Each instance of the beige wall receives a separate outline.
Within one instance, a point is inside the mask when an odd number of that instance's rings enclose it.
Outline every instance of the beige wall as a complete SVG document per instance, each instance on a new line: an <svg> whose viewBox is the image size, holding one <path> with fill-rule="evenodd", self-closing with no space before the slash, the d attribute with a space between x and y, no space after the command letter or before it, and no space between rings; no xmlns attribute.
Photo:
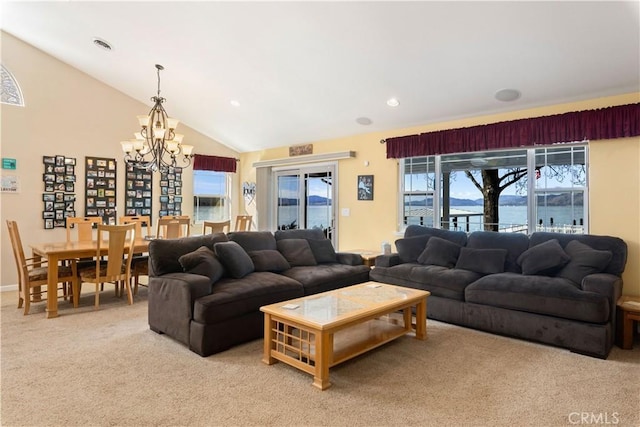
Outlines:
<svg viewBox="0 0 640 427"><path fill-rule="evenodd" d="M386 158L386 146L379 143L381 138L413 134L422 132L492 123L501 121L613 106L640 102L639 93L518 111L502 114L489 115L385 132L377 132L326 141L312 141L314 154L354 150L357 158L339 160L339 194L337 207L338 235L338 249L343 250L359 248L379 249L382 241L394 242L398 237L399 224L397 194L399 186L397 161ZM640 295L640 184L640 138L630 138L610 141L594 141L590 143L590 233L617 236L625 240L629 247L629 256L624 276L624 294ZM288 158L288 147L241 154L241 181L255 181L256 172L252 165L256 161ZM356 191L357 175L374 174L374 201L358 201ZM349 208L351 213L349 217L340 216L341 208ZM365 160L369 162L369 166L365 166Z"/></svg>
<svg viewBox="0 0 640 427"><path fill-rule="evenodd" d="M62 155L76 158L76 214L84 215L84 156L112 157L118 159L117 182L117 204L120 208L118 214L123 216L124 196L124 164L119 142L130 138L137 129L136 115L145 114L151 107L143 104L3 32L1 36L2 46L2 63L14 76L21 86L25 102L25 108L1 104L1 131L0 156L17 159L16 175L20 178L21 194L0 194L2 224L0 224L1 246L1 286L14 285L18 282L5 222L6 218L18 220L23 243L27 252L29 243L65 240L64 229L44 230L42 216L43 168L42 155ZM178 130L185 135L185 143L194 145L196 153L239 158L238 153L181 124ZM192 173L190 168L183 173L183 212L191 215ZM156 219L159 208L158 174L154 174L153 214ZM166 107L171 112L171 98ZM235 175L234 188L238 185Z"/></svg>

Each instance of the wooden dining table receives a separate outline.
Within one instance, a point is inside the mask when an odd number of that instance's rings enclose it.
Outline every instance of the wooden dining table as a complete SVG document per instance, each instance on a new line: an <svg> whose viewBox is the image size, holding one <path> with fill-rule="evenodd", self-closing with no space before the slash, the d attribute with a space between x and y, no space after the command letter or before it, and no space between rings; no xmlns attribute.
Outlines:
<svg viewBox="0 0 640 427"><path fill-rule="evenodd" d="M95 257L97 253L98 245L97 239L93 241L71 241L38 243L30 245L36 262L38 258L47 260L48 273L47 296L46 318L54 318L58 316L58 308L57 285L58 269L60 261L74 259ZM150 240L144 239L136 239L134 246L134 253L144 253L148 251ZM108 256L108 243L101 246L101 256Z"/></svg>

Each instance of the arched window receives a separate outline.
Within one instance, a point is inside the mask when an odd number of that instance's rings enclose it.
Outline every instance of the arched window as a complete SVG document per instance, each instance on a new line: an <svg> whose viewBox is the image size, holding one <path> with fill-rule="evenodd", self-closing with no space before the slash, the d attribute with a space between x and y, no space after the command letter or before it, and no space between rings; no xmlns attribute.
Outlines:
<svg viewBox="0 0 640 427"><path fill-rule="evenodd" d="M18 83L14 77L4 66L0 64L0 69L2 82L1 97L1 103L12 105L20 106L24 106L24 99L20 87Z"/></svg>

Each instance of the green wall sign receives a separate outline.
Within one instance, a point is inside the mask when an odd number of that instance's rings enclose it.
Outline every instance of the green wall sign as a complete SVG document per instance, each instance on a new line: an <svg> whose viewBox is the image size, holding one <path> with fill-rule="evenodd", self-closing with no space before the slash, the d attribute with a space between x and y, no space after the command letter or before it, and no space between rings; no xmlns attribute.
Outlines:
<svg viewBox="0 0 640 427"><path fill-rule="evenodd" d="M17 163L16 159L10 158L2 158L2 169L8 169L15 170L16 168Z"/></svg>

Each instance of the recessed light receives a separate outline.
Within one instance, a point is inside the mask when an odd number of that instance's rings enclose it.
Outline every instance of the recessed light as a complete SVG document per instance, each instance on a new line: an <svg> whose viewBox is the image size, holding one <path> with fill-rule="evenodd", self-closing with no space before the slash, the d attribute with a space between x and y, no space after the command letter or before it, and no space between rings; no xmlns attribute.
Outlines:
<svg viewBox="0 0 640 427"><path fill-rule="evenodd" d="M239 107L240 106L240 102L236 100L232 100L231 99L230 104L235 107Z"/></svg>
<svg viewBox="0 0 640 427"><path fill-rule="evenodd" d="M366 117L360 117L356 119L356 121L357 123L363 125L368 125L372 124L372 120L370 118Z"/></svg>
<svg viewBox="0 0 640 427"><path fill-rule="evenodd" d="M520 98L521 94L519 90L513 89L500 89L502 90L498 90L495 94L495 98L500 101L505 102L511 102L516 100Z"/></svg>
<svg viewBox="0 0 640 427"><path fill-rule="evenodd" d="M105 50L110 51L113 49L110 43L102 39L96 37L93 39L93 43L100 48Z"/></svg>
<svg viewBox="0 0 640 427"><path fill-rule="evenodd" d="M388 106L393 107L397 107L399 104L399 100L396 98L391 98L386 101L386 102Z"/></svg>

